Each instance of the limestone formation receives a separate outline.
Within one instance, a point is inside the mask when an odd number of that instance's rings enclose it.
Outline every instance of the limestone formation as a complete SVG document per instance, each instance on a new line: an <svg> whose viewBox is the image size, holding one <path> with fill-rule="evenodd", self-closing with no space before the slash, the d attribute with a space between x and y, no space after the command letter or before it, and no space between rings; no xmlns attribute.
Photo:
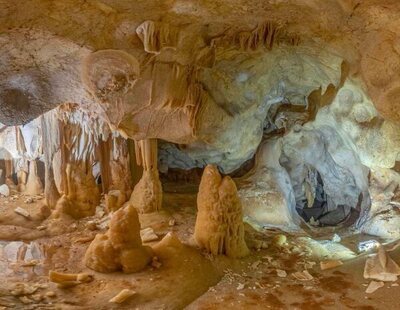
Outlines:
<svg viewBox="0 0 400 310"><path fill-rule="evenodd" d="M379 245L378 249L378 253L372 256L367 258L364 270L364 278L368 279L372 279L380 281L389 281L393 282L398 280L397 279L400 274L400 268L395 261L391 258L382 245Z"/></svg>
<svg viewBox="0 0 400 310"><path fill-rule="evenodd" d="M144 170L143 175L139 182L135 187L132 193L129 203L136 207L139 213L148 213L157 211L161 209L162 199L162 189L160 179L159 181L158 171L154 169Z"/></svg>
<svg viewBox="0 0 400 310"><path fill-rule="evenodd" d="M198 245L214 255L226 255L230 257L241 257L246 256L249 252L244 237L244 227L242 217L242 206L237 193L236 185L229 176L222 178L218 170L215 166L209 165L205 169L202 178L197 199L198 211L195 228L194 237Z"/></svg>
<svg viewBox="0 0 400 310"><path fill-rule="evenodd" d="M94 215L96 207L99 205L100 199L100 194L90 169L88 172L86 165L82 163L78 164L68 164L66 168L66 185L64 194L57 203L56 207L56 211L59 215L61 213L69 215L76 219Z"/></svg>
<svg viewBox="0 0 400 310"><path fill-rule="evenodd" d="M143 174L140 180L133 190L129 203L137 209L139 213L148 213L160 210L162 205L162 188L157 168L157 140L146 140L144 141L140 141L135 144L136 148L136 158L138 165L143 166Z"/></svg>
<svg viewBox="0 0 400 310"><path fill-rule="evenodd" d="M35 161L31 161L29 164L29 172L26 184L26 187L25 192L29 195L38 195L42 193L43 193L43 186L41 181L38 175L37 167L37 163Z"/></svg>
<svg viewBox="0 0 400 310"><path fill-rule="evenodd" d="M152 260L153 254L151 247L143 246L140 234L140 225L137 210L128 204L114 213L110 222L109 229L106 233L97 234L95 238L90 245L85 255L85 264L90 268L99 272L107 273L117 271L122 271L125 273L131 273L140 271L146 267Z"/></svg>
<svg viewBox="0 0 400 310"><path fill-rule="evenodd" d="M92 309L108 307L108 301L125 304L121 308L155 309L165 306L172 309L241 308L250 303L256 308L316 308L316 302L329 300L326 291L345 289L350 297L372 292L379 298L334 298L336 308L398 308L394 301L380 302L396 288L382 282L396 280L400 274L396 260L399 254L380 247L377 255L368 255L363 275L371 282L348 285L344 281L359 281L347 273L363 271L362 256L382 241L392 243L400 237L400 0L106 0L20 1L0 0L0 278L7 287L22 279L41 283L29 290L3 288L0 282L1 308L62 308L76 305ZM319 282L322 294L318 300L293 298L293 288L307 296L309 287L293 286L293 280ZM51 272L48 280L67 288L83 283L65 293L46 294L41 272L53 269L66 273ZM82 270L82 262L98 272L142 272L133 278L118 273L94 279L89 285ZM282 296L271 295L260 274L279 278ZM226 298L233 290L250 290L238 298ZM234 283L239 262L246 278ZM343 278L344 286L328 279L334 273ZM358 240L362 234L362 243L348 248L349 240ZM194 232L192 228L196 207L198 212ZM252 254L246 244L260 252ZM315 275L318 264L324 272ZM15 287L31 288L30 283ZM142 245L151 242L152 248Z"/></svg>

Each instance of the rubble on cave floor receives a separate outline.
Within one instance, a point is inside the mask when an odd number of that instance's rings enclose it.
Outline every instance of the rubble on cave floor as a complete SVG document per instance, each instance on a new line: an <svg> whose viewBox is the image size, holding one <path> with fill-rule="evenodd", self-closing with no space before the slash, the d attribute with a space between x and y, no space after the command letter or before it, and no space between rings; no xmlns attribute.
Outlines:
<svg viewBox="0 0 400 310"><path fill-rule="evenodd" d="M196 194L179 194L165 193L164 208L159 212L140 215L141 229L147 231L151 228L158 239L143 244L154 245L171 233L179 239L179 243L168 241L165 248L159 249L157 263L152 263L142 272L126 275L120 273L101 274L84 267L83 259L86 249L97 233L108 229L109 218L103 205L98 207L95 215L78 221L61 234L39 238L31 241L0 241L0 269L5 278L0 289L0 307L15 307L53 309L60 307L75 309L90 305L109 305L110 309L125 309L159 306L163 309L179 309L186 306L190 309L222 308L228 305L235 308L256 306L261 303L267 308L280 309L291 307L305 308L315 306L323 302L328 308L339 304L345 307L375 306L377 302L374 294L385 294L396 289L397 281L383 286L371 295L365 292L370 282L362 277L366 253L356 253L357 243L370 237L342 236L340 243L346 244L354 256L332 257L324 256L327 252L316 247L315 242L333 245L338 241L311 239L305 242L304 237L273 231L258 232L245 224L245 235L251 254L240 260L200 252L193 245ZM63 273L86 273L94 277L92 282L61 288L49 280L49 272L53 270ZM108 303L124 289L136 292L122 304ZM342 266L322 270L320 262L342 259ZM23 196L17 200L24 205ZM47 225L45 220L37 226ZM354 296L363 296L359 300Z"/></svg>

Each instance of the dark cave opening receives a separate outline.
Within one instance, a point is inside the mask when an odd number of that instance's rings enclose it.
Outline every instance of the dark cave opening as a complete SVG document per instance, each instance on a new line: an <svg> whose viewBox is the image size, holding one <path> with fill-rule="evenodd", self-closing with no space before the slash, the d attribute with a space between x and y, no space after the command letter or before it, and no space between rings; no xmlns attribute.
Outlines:
<svg viewBox="0 0 400 310"><path fill-rule="evenodd" d="M326 192L321 174L316 169L313 173L314 182L310 182L309 178L305 180L302 187L304 191L302 196L296 198L296 211L303 219L306 222L313 226L320 227L329 227L343 225L350 225L354 223L360 214L357 206L352 206L341 204L336 205Z"/></svg>

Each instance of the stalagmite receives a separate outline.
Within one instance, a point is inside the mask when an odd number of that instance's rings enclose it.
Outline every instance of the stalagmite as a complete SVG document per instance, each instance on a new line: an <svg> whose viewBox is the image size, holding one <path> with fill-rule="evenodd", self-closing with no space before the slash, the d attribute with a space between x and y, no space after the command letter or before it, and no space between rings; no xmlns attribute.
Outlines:
<svg viewBox="0 0 400 310"><path fill-rule="evenodd" d="M25 193L29 195L38 195L42 193L43 193L43 185L38 175L37 166L37 162L35 161L30 161L29 164L29 171L28 178L26 184L26 188Z"/></svg>
<svg viewBox="0 0 400 310"><path fill-rule="evenodd" d="M129 203L137 209L139 213L148 213L157 211L161 209L162 201L162 188L157 168L157 139L149 139L136 142L136 158L139 165L143 166L143 175L139 182L135 187L132 193Z"/></svg>
<svg viewBox="0 0 400 310"><path fill-rule="evenodd" d="M44 155L45 173L45 188L44 190L46 205L51 208L55 208L57 202L60 198L60 194L55 181L55 169L53 162L56 153L60 148L60 127L59 120L53 112L48 112L46 115L42 116L41 121L42 131L43 135L42 140L43 145L42 147Z"/></svg>
<svg viewBox="0 0 400 310"><path fill-rule="evenodd" d="M26 185L28 177L28 175L27 171L20 169L17 173L18 186L17 187L19 192L25 192L26 190Z"/></svg>
<svg viewBox="0 0 400 310"><path fill-rule="evenodd" d="M137 211L131 205L127 204L125 206L114 213L110 222L110 228L105 234L97 234L87 250L84 258L86 266L99 272L108 273L106 272L122 271L125 273L130 273L137 272L145 268L151 261L153 256L153 252L151 248L143 245L140 235L140 225Z"/></svg>
<svg viewBox="0 0 400 310"><path fill-rule="evenodd" d="M128 200L132 192L131 186L132 182L130 171L129 155L128 150L127 143L122 137L114 137L105 142L100 142L99 154L103 191L105 193L105 200L106 206L109 211L116 211Z"/></svg>
<svg viewBox="0 0 400 310"><path fill-rule="evenodd" d="M237 193L236 185L229 176L222 178L217 168L212 165L208 165L204 171L197 198L198 211L195 228L194 237L198 245L214 255L219 255L224 254L230 257L242 257L250 253L244 239L244 227L242 219L242 206Z"/></svg>
<svg viewBox="0 0 400 310"><path fill-rule="evenodd" d="M77 219L89 216L94 215L96 207L99 205L100 199L100 194L92 174L91 169L89 171L85 163L74 163L76 164L68 163L66 170L66 186L64 194L57 203L55 216L59 216L61 212L67 214Z"/></svg>

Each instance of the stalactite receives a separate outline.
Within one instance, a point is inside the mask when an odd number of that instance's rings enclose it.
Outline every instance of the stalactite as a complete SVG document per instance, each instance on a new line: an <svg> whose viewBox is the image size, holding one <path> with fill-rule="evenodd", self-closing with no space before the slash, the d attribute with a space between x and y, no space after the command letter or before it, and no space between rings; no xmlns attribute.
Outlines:
<svg viewBox="0 0 400 310"><path fill-rule="evenodd" d="M285 30L283 26L270 21L267 21L256 26L253 30L237 32L233 30L229 34L222 36L213 39L211 44L212 46L229 48L230 47L235 47L242 51L254 51L260 48L272 49L274 45L284 43L291 45L299 45L300 41L300 37L297 35L291 34Z"/></svg>

